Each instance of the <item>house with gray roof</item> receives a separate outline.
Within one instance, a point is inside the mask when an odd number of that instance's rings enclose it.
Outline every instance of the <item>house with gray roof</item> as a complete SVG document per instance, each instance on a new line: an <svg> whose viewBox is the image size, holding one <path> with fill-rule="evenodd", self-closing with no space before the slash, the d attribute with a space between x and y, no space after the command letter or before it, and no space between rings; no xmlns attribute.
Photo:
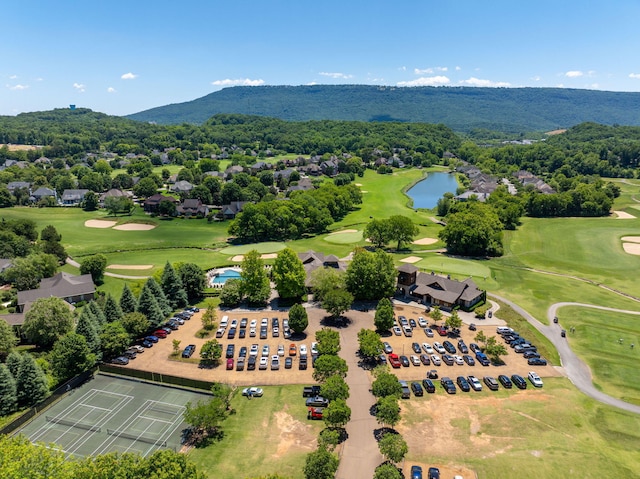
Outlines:
<svg viewBox="0 0 640 479"><path fill-rule="evenodd" d="M41 280L39 289L19 291L17 297L17 312L22 313L27 312L32 303L41 298L57 297L72 305L73 304L82 301L91 301L94 297L96 288L94 283L90 274L86 274L78 276L63 272L61 272L50 278L46 278Z"/></svg>
<svg viewBox="0 0 640 479"><path fill-rule="evenodd" d="M197 199L186 199L179 205L177 207L176 211L178 215L181 215L187 217L196 216L205 217L209 212L208 206L203 204L201 200L196 198Z"/></svg>
<svg viewBox="0 0 640 479"><path fill-rule="evenodd" d="M64 189L61 199L62 204L66 206L76 206L80 204L84 199L86 195L89 191L88 189Z"/></svg>
<svg viewBox="0 0 640 479"><path fill-rule="evenodd" d="M31 197L35 203L36 202L39 201L44 198L49 197L53 197L57 200L57 194L55 190L45 187L40 187L31 193Z"/></svg>
<svg viewBox="0 0 640 479"><path fill-rule="evenodd" d="M0 258L0 273L4 272L4 271L12 266L11 260L9 259L4 258Z"/></svg>
<svg viewBox="0 0 640 479"><path fill-rule="evenodd" d="M189 182L185 180L179 180L181 181L176 181L171 188L171 190L175 192L180 194L182 193L187 194L193 190L194 186L194 185Z"/></svg>
<svg viewBox="0 0 640 479"><path fill-rule="evenodd" d="M313 271L314 271L320 268L333 268L342 271L346 271L347 267L347 262L341 260L334 255L324 255L323 253L312 251L308 251L303 253L298 253L298 257L303 264L306 274L305 285L307 288L311 288L311 278Z"/></svg>
<svg viewBox="0 0 640 479"><path fill-rule="evenodd" d="M445 310L450 310L457 306L464 310L469 310L478 303L486 299L486 292L479 289L471 278L460 281L453 280L449 277L440 276L433 273L420 272L416 266L409 264L404 264L398 268L397 293L402 296L425 304L436 305Z"/></svg>
<svg viewBox="0 0 640 479"><path fill-rule="evenodd" d="M32 185L28 182L20 181L14 181L7 183L7 188L10 192L12 195L17 189L24 188L28 190L29 190L31 186Z"/></svg>

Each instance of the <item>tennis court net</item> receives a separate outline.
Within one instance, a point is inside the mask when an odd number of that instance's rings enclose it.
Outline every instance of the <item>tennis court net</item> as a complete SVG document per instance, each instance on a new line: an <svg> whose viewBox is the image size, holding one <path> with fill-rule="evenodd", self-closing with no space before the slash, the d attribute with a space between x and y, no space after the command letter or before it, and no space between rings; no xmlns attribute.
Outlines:
<svg viewBox="0 0 640 479"><path fill-rule="evenodd" d="M166 447L167 445L166 441L163 441L158 438L151 438L146 436L140 435L132 434L122 431L107 429L107 434L113 436L120 437L132 440L146 443L159 446Z"/></svg>
<svg viewBox="0 0 640 479"><path fill-rule="evenodd" d="M100 432L101 428L98 426L86 424L76 421L69 420L67 419L49 416L45 416L46 420L49 422L78 428L95 432Z"/></svg>
<svg viewBox="0 0 640 479"><path fill-rule="evenodd" d="M150 405L148 409L152 411L160 412L177 416L181 414L183 410L178 410L175 408L167 407L157 403L154 403Z"/></svg>

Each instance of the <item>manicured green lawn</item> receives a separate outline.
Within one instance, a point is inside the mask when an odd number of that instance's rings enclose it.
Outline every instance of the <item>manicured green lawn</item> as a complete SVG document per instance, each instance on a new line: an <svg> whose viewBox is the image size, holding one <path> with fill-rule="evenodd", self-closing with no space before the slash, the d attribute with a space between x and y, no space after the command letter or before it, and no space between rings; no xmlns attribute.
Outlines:
<svg viewBox="0 0 640 479"><path fill-rule="evenodd" d="M355 232L351 232L331 234L324 237L324 241L334 244L350 244L361 243L363 240L363 236L362 231L357 231Z"/></svg>
<svg viewBox="0 0 640 479"><path fill-rule="evenodd" d="M230 255L239 255L248 253L250 251L255 250L262 254L269 253L274 253L286 248L286 245L281 242L261 242L263 243L258 243L234 246L230 246L222 249L220 252L221 254Z"/></svg>

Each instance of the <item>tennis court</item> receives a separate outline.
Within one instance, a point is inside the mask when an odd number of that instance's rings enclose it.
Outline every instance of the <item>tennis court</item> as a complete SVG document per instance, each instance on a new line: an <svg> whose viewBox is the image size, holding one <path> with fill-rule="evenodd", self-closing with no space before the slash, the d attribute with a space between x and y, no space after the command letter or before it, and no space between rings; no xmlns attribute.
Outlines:
<svg viewBox="0 0 640 479"><path fill-rule="evenodd" d="M17 432L24 435L34 442L58 445L67 455L83 457L114 452L130 452L146 456L161 448L170 448L176 450L180 448L182 431L186 426L182 418L186 403L211 398L208 395L164 386L145 383L98 374L94 378L68 394Z"/></svg>

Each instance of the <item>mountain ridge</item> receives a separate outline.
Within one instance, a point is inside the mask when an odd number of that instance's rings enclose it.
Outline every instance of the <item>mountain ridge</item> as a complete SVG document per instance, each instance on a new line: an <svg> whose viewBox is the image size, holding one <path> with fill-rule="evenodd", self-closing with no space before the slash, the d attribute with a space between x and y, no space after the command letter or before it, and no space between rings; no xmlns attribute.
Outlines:
<svg viewBox="0 0 640 479"><path fill-rule="evenodd" d="M486 129L510 132L543 131L569 127L584 122L593 122L608 125L640 125L640 93L554 88L405 87L358 85L328 85L284 86L229 87L190 101L162 106L125 116L130 119L161 124L202 123L217 113L233 113L271 117L289 121L328 120L384 121L442 123L457 131L470 131L474 129Z"/></svg>

